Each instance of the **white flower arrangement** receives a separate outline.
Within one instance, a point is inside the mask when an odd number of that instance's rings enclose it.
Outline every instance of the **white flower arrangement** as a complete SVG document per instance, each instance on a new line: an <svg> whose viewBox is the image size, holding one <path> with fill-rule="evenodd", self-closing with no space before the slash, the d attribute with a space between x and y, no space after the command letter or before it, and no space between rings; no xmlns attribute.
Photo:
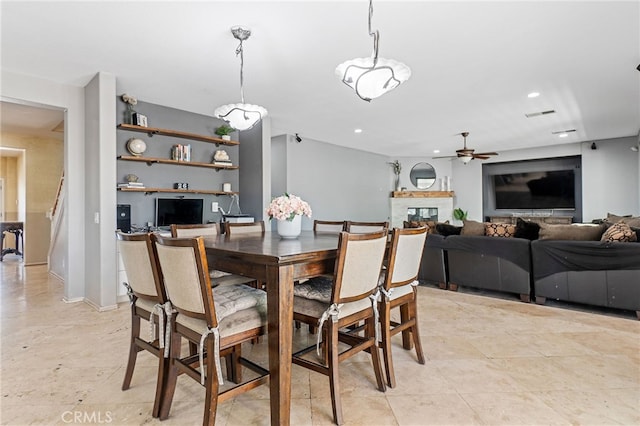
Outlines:
<svg viewBox="0 0 640 426"><path fill-rule="evenodd" d="M292 194L285 193L284 195L274 198L266 210L266 212L270 219L286 220L291 221L298 215L306 215L307 217L311 217L312 211L309 204L301 199L301 198Z"/></svg>
<svg viewBox="0 0 640 426"><path fill-rule="evenodd" d="M137 98L134 97L125 93L121 97L122 100L129 105L131 105L132 106L137 104Z"/></svg>

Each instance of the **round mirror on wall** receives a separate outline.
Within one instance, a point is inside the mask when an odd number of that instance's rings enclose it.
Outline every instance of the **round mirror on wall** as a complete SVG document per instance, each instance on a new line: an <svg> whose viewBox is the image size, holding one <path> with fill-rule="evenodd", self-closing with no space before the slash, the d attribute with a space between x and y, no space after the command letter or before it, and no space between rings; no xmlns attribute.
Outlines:
<svg viewBox="0 0 640 426"><path fill-rule="evenodd" d="M425 162L421 162L414 165L410 172L410 179L413 185L418 189L427 189L431 187L435 183L436 179L436 174L435 170L431 164Z"/></svg>

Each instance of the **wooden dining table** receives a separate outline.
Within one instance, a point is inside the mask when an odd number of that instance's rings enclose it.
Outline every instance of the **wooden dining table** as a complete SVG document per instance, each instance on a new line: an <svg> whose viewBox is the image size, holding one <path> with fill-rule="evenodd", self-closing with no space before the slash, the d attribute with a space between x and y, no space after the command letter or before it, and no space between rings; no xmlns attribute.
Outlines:
<svg viewBox="0 0 640 426"><path fill-rule="evenodd" d="M293 316L293 289L294 281L333 272L338 244L338 234L316 233L312 231L303 231L297 239L282 239L276 232L267 232L263 235L241 235L229 238L224 235L208 237L204 240L210 267L223 271L242 275L254 278L266 284L268 319L268 350L269 356L271 425L290 425Z"/></svg>

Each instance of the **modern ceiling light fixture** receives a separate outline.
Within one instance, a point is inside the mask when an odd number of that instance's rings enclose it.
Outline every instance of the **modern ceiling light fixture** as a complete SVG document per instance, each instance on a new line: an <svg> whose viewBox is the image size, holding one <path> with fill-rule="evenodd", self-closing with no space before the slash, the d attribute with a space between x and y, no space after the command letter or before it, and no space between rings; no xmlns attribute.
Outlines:
<svg viewBox="0 0 640 426"><path fill-rule="evenodd" d="M234 37L241 42L236 49L236 56L240 55L240 85L241 103L224 105L217 108L214 112L214 116L223 120L228 123L231 127L240 131L251 129L255 125L268 114L266 109L258 105L246 104L244 100L243 81L243 66L244 62L243 55L243 42L248 39L251 34L251 30L240 27L232 27L231 31Z"/></svg>
<svg viewBox="0 0 640 426"><path fill-rule="evenodd" d="M379 37L379 30L372 31L371 26L373 11L373 7L372 0L369 0L369 6L368 27L369 35L373 37L374 41L372 57L366 58L357 58L344 62L337 66L335 71L337 76L347 85L353 89L360 98L368 102L390 91L409 79L411 75L411 69L406 65L400 62L390 59L378 58Z"/></svg>

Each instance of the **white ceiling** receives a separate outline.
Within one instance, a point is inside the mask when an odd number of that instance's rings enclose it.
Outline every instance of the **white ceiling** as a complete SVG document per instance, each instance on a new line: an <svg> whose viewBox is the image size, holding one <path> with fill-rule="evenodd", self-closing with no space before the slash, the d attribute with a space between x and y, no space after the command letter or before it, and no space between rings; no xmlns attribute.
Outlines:
<svg viewBox="0 0 640 426"><path fill-rule="evenodd" d="M401 61L412 67L412 79L372 103L363 102L333 74L336 66L349 58L370 56L373 43L367 32L368 1L241 1L17 2L1 1L2 69L83 87L97 71L115 74L119 89L144 101L208 115L219 105L240 102L239 61L234 52L237 45L229 30L234 24L250 28L254 34L245 43L245 102L262 105L270 112L273 135L285 133L392 156L432 156L435 148L447 156L462 146L460 132L469 130L468 145L478 151L514 149L636 135L640 128L640 52L640 1L531 1L374 1L373 28L380 31L380 56ZM554 109L557 113L528 119L525 113ZM560 139L551 132L575 128L568 138ZM542 94L534 100L526 97L533 90ZM353 129L365 129L356 136Z"/></svg>

